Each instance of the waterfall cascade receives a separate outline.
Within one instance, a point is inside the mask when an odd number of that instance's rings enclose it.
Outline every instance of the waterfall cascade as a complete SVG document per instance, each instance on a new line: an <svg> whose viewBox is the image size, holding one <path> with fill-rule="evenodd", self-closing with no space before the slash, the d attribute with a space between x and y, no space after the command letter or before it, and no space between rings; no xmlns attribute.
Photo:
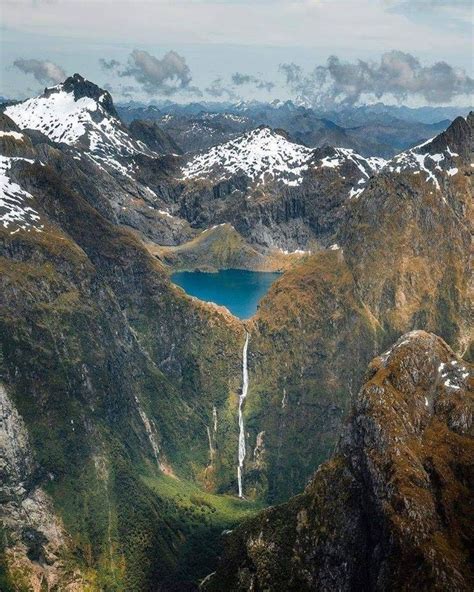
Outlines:
<svg viewBox="0 0 474 592"><path fill-rule="evenodd" d="M144 425L146 433L148 437L157 464L162 471L166 473L166 467L161 463L160 458L160 452L159 448L158 441L154 428L151 423L149 419L141 405L139 400L137 396L135 396L135 400L140 417Z"/></svg>
<svg viewBox="0 0 474 592"><path fill-rule="evenodd" d="M237 470L238 480L238 494L241 499L243 497L242 478L243 465L246 454L245 433L243 415L243 403L247 395L248 389L248 361L247 357L249 338L249 333L246 333L246 337L243 349L242 376L242 390L239 399L238 417L239 429L238 452L238 466Z"/></svg>

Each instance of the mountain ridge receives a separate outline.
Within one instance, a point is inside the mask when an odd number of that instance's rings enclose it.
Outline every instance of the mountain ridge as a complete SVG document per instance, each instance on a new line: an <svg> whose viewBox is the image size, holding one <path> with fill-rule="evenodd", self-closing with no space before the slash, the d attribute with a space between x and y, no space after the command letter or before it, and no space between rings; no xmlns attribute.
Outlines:
<svg viewBox="0 0 474 592"><path fill-rule="evenodd" d="M303 493L283 505L268 509L225 537L225 551L216 573L210 575L203 584L203 590L306 591L324 589L353 590L411 589L415 586L422 590L469 590L474 580L469 548L472 537L472 509L463 503L472 482L472 460L474 452L471 415L473 400L472 380L469 369L440 338L422 331L414 331L401 337L388 351L373 360L367 371L363 386L353 403L351 414L331 460L320 466Z"/></svg>

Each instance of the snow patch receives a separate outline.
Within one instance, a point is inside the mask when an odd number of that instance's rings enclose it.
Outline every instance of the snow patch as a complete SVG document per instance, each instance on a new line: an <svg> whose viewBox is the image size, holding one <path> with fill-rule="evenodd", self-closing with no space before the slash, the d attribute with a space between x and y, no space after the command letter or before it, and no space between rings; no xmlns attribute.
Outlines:
<svg viewBox="0 0 474 592"><path fill-rule="evenodd" d="M40 222L40 214L30 206L26 205L28 200L33 199L32 195L25 191L16 183L12 181L8 175L8 171L14 161L23 161L31 163L34 162L29 159L0 156L0 223L5 228L13 227L15 229L9 234L14 234L21 230L41 232L44 227Z"/></svg>
<svg viewBox="0 0 474 592"><path fill-rule="evenodd" d="M18 132L12 131L0 131L0 138L3 137L10 137L15 139L16 140L23 140L24 136L24 134Z"/></svg>

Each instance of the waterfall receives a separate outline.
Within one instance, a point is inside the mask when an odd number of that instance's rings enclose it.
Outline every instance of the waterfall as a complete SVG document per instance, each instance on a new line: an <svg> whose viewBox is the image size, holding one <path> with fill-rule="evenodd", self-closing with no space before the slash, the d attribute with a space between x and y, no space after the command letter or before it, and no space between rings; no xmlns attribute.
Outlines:
<svg viewBox="0 0 474 592"><path fill-rule="evenodd" d="M155 430L145 412L141 406L140 402L137 396L135 394L135 401L137 405L137 409L144 426L147 435L157 464L162 471L165 472L165 467L160 461L160 452Z"/></svg>
<svg viewBox="0 0 474 592"><path fill-rule="evenodd" d="M246 337L243 349L242 376L242 390L239 398L238 417L239 429L238 452L238 466L237 470L238 480L238 494L241 499L243 497L242 482L242 473L243 465L246 454L245 435L243 415L242 407L248 391L248 362L247 357L249 337L249 333L246 332Z"/></svg>
<svg viewBox="0 0 474 592"><path fill-rule="evenodd" d="M212 463L214 458L215 452L212 441L211 431L209 427L210 426L206 426L206 429L208 437L209 446L210 456L210 461L212 465Z"/></svg>

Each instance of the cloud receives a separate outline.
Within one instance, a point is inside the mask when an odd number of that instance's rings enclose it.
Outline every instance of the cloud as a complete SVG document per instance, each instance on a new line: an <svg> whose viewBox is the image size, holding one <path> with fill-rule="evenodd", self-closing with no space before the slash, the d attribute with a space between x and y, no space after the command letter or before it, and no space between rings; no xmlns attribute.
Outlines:
<svg viewBox="0 0 474 592"><path fill-rule="evenodd" d="M138 94L140 89L136 87L129 85L125 85L121 84L117 85L113 85L108 83L102 85L103 89L108 91L114 98L119 97L128 98L132 98Z"/></svg>
<svg viewBox="0 0 474 592"><path fill-rule="evenodd" d="M212 82L208 87L204 89L206 93L215 98L226 98L230 100L236 100L241 98L233 89L226 86L224 84L222 77L219 77L212 81Z"/></svg>
<svg viewBox="0 0 474 592"><path fill-rule="evenodd" d="M32 59L25 59L19 58L14 61L13 65L24 73L27 74L32 74L37 81L43 84L51 84L49 83L57 84L63 81L66 77L65 71L59 66L51 61Z"/></svg>
<svg viewBox="0 0 474 592"><path fill-rule="evenodd" d="M437 62L430 66L423 66L418 59L409 53L393 50L382 55L380 62L376 63L359 60L353 63L341 61L337 56L329 57L325 66L317 66L312 72L306 73L298 65L290 63L280 65L280 72L284 75L286 83L299 99L314 106L329 107L341 104L354 104L363 96L372 96L380 99L385 95L390 95L399 101L415 96L421 97L429 103L449 103L452 99L461 95L468 95L474 92L474 81L463 70L455 68L443 61Z"/></svg>
<svg viewBox="0 0 474 592"><path fill-rule="evenodd" d="M411 0L388 0L387 3L388 8L413 11L415 10L420 11L428 9L435 10L443 10L446 8L452 9L453 8L467 9L472 10L472 0L416 0L416 3Z"/></svg>
<svg viewBox="0 0 474 592"><path fill-rule="evenodd" d="M233 84L237 86L248 85L254 85L257 89L264 90L270 92L275 87L275 83L268 81L262 80L252 75L237 72L232 75L232 80Z"/></svg>
<svg viewBox="0 0 474 592"><path fill-rule="evenodd" d="M114 59L112 59L108 60L103 58L99 58L99 62L102 69L108 71L114 70L120 66L120 62Z"/></svg>
<svg viewBox="0 0 474 592"><path fill-rule="evenodd" d="M157 93L169 96L182 91L192 92L196 94L200 94L199 89L190 85L192 78L189 68L184 58L175 51L170 51L165 54L162 59L157 58L144 50L139 50L135 49L129 56L128 66L118 74L123 77L133 77L149 95Z"/></svg>

